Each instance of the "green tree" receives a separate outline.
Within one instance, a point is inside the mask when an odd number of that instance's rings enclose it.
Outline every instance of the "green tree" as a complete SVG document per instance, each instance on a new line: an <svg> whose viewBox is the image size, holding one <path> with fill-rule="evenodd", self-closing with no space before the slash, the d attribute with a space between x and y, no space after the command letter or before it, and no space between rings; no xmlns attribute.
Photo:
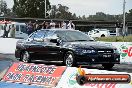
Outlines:
<svg viewBox="0 0 132 88"><path fill-rule="evenodd" d="M17 17L15 13L11 11L13 10L8 8L7 10L7 14L6 12L5 17Z"/></svg>
<svg viewBox="0 0 132 88"><path fill-rule="evenodd" d="M57 4L59 5L52 5L51 14L50 18L51 16L51 18L60 19L77 19L76 14L71 15L73 14L70 12L69 11L69 7L61 5L62 4Z"/></svg>
<svg viewBox="0 0 132 88"><path fill-rule="evenodd" d="M56 5L52 5L51 8L50 18L56 18L57 6Z"/></svg>
<svg viewBox="0 0 132 88"><path fill-rule="evenodd" d="M86 16L84 14L82 17L83 20L87 20Z"/></svg>
<svg viewBox="0 0 132 88"><path fill-rule="evenodd" d="M117 15L114 16L115 21L123 22L122 21L123 15L121 14Z"/></svg>
<svg viewBox="0 0 132 88"><path fill-rule="evenodd" d="M78 20L82 20L82 17L80 16L78 16Z"/></svg>
<svg viewBox="0 0 132 88"><path fill-rule="evenodd" d="M128 21L132 21L132 8L131 11L130 9L128 13L126 13L126 20Z"/></svg>
<svg viewBox="0 0 132 88"><path fill-rule="evenodd" d="M16 13L17 16L20 17L25 17L40 18L46 18L45 15L45 0L14 0L13 12ZM51 7L50 4L49 0L46 0L46 11L49 11Z"/></svg>
<svg viewBox="0 0 132 88"><path fill-rule="evenodd" d="M75 13L72 15L73 19L78 19Z"/></svg>
<svg viewBox="0 0 132 88"><path fill-rule="evenodd" d="M0 15L6 16L4 15L7 14L7 5L6 1L2 0L0 0Z"/></svg>
<svg viewBox="0 0 132 88"><path fill-rule="evenodd" d="M96 15L89 15L89 17L87 19L91 21L122 21L122 15L112 15L106 14L102 12L97 12Z"/></svg>

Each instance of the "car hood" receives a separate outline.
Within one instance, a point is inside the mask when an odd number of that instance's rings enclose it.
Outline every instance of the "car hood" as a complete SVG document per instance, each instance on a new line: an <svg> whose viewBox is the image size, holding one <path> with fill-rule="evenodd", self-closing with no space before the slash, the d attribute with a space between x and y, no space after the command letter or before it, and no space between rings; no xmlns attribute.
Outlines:
<svg viewBox="0 0 132 88"><path fill-rule="evenodd" d="M66 47L73 48L80 48L93 49L114 49L116 48L109 43L99 42L68 42L67 44L66 42L64 46Z"/></svg>
<svg viewBox="0 0 132 88"><path fill-rule="evenodd" d="M20 39L16 42L19 43L23 43L27 40L23 39Z"/></svg>

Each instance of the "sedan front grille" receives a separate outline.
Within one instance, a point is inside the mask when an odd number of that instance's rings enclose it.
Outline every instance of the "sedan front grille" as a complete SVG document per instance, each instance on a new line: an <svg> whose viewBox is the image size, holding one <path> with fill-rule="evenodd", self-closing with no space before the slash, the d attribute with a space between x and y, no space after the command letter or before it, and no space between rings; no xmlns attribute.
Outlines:
<svg viewBox="0 0 132 88"><path fill-rule="evenodd" d="M112 54L113 52L113 50L111 49L100 49L102 50L98 50L96 51L100 54Z"/></svg>
<svg viewBox="0 0 132 88"><path fill-rule="evenodd" d="M100 49L102 50L97 50L98 53L100 58L112 58L113 57L112 53L115 52L111 49Z"/></svg>

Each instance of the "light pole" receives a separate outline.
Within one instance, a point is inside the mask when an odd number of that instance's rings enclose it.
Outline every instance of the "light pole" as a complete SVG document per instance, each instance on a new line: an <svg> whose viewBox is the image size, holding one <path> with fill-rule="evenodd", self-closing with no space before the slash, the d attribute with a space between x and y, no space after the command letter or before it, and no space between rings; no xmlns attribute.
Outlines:
<svg viewBox="0 0 132 88"><path fill-rule="evenodd" d="M46 0L45 1L45 19L46 17L46 11L47 13L46 6Z"/></svg>
<svg viewBox="0 0 132 88"><path fill-rule="evenodd" d="M124 0L123 5L123 36L127 35L126 34L126 30L125 21L126 21L125 16L125 7L126 1Z"/></svg>

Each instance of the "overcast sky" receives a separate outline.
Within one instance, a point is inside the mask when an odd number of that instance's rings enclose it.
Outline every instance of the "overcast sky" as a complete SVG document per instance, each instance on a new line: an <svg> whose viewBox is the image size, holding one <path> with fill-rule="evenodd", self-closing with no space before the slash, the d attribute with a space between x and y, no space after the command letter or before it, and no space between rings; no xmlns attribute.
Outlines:
<svg viewBox="0 0 132 88"><path fill-rule="evenodd" d="M61 4L69 7L69 11L73 13L76 13L77 16L87 15L86 16L95 14L97 12L103 12L107 14L117 15L118 14L122 14L123 12L122 13L123 5L123 0L48 0L52 3L50 4L53 5ZM132 0L126 0L126 9L127 13L131 8L132 10ZM13 5L13 0L4 0L6 1L9 8L11 8Z"/></svg>

